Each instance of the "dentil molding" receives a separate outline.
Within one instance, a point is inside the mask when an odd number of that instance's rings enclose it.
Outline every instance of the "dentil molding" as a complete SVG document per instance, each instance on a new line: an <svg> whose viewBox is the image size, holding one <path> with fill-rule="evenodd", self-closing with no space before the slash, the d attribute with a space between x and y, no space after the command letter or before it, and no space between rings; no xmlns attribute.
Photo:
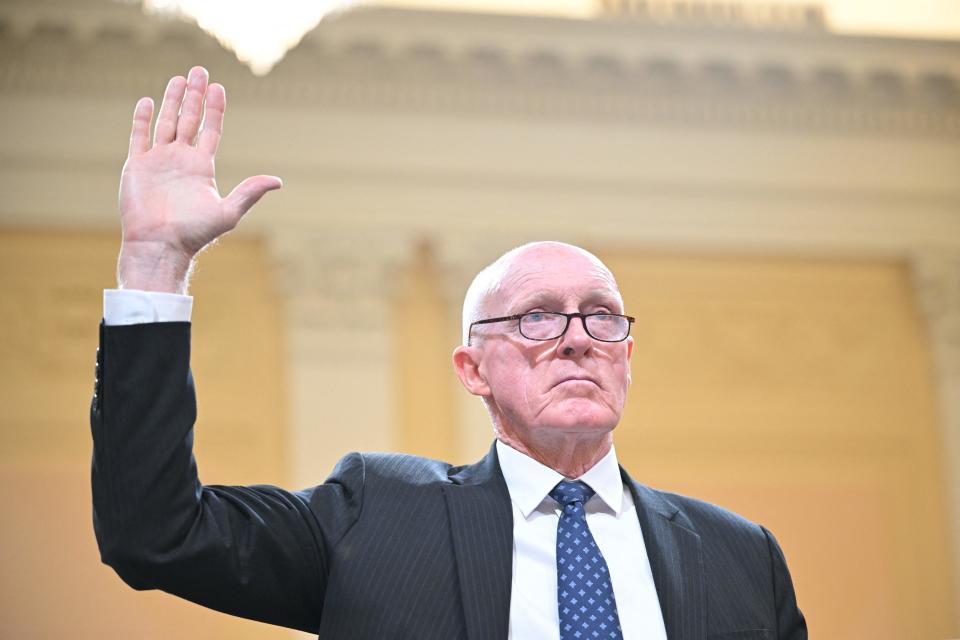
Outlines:
<svg viewBox="0 0 960 640"><path fill-rule="evenodd" d="M828 32L820 19L748 24L735 20L705 20L701 12L609 12L594 20L487 15L361 7L326 19L265 78L257 79L196 26L143 15L135 5L79 0L69 3L18 0L0 5L0 94L49 92L72 95L118 92L128 96L152 91L156 75L177 71L201 59L233 92L247 99L302 105L335 105L361 108L584 119L841 131L893 132L912 135L960 135L960 42L841 36Z"/></svg>

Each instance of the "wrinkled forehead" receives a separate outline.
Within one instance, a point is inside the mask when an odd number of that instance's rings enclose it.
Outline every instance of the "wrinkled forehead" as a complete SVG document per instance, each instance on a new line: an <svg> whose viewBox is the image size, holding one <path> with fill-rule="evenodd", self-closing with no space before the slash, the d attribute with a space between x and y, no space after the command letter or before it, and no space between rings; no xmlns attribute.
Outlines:
<svg viewBox="0 0 960 640"><path fill-rule="evenodd" d="M572 302L579 306L583 304L613 305L622 310L622 300L617 283L612 273L597 257L582 249L566 245L557 246L547 245L531 248L518 254L506 265L498 282L491 293L488 303L504 313L520 312L520 308L540 305L561 306Z"/></svg>

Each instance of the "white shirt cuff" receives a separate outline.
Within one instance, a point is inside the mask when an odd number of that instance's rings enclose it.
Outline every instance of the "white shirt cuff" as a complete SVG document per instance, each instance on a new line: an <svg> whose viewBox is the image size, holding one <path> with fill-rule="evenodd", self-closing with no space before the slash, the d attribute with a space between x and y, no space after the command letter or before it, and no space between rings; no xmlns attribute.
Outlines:
<svg viewBox="0 0 960 640"><path fill-rule="evenodd" d="M191 318L193 296L168 293L123 289L105 289L103 301L103 316L105 324L110 326L162 322L189 322Z"/></svg>

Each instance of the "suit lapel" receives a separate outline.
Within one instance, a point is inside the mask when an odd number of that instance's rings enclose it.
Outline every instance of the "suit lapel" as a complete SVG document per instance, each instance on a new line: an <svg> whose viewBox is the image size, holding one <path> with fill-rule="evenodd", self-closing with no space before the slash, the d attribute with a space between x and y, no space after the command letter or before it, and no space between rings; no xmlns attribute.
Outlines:
<svg viewBox="0 0 960 640"><path fill-rule="evenodd" d="M705 596L703 582L703 569L700 537L682 512L659 493L635 482L621 469L623 476L633 495L668 637L669 640L702 640L705 636Z"/></svg>
<svg viewBox="0 0 960 640"><path fill-rule="evenodd" d="M508 634L512 575L513 514L509 494L498 463L495 447L478 463L464 468L451 476L451 484L445 485L443 490L449 514L468 640L506 638Z"/></svg>

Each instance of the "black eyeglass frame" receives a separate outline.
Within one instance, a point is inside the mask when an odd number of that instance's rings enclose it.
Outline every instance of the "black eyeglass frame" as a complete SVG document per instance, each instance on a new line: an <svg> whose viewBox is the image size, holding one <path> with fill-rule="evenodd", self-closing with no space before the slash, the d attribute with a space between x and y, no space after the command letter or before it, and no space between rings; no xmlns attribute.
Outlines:
<svg viewBox="0 0 960 640"><path fill-rule="evenodd" d="M473 321L468 328L468 337L467 346L471 346L472 338L472 332L474 325L486 324L517 320L517 329L524 338L536 341L546 341L558 339L564 335L569 328L571 319L577 317L581 319L585 331L592 339L607 343L615 343L624 341L629 337L631 328L636 319L629 315L601 312L597 312L585 314L578 312L570 313L535 311L507 316ZM556 336L549 338L533 338L524 334L521 328L522 324L520 321L523 317L538 314L546 314L566 317L566 323L562 331ZM594 336L587 327L587 318L593 316L608 316L624 318L628 321L627 331L623 338L616 340L607 340Z"/></svg>

